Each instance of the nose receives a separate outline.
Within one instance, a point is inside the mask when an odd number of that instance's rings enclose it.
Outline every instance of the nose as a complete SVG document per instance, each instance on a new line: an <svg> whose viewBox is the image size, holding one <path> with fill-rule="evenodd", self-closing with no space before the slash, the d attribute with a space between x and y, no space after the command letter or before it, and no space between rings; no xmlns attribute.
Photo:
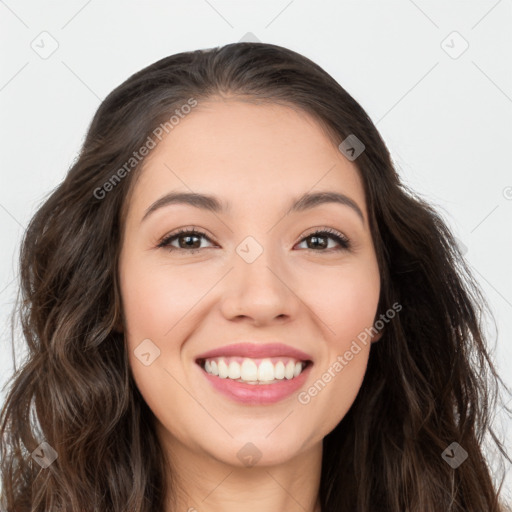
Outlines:
<svg viewBox="0 0 512 512"><path fill-rule="evenodd" d="M270 255L270 251L265 250L251 263L234 253L233 262L233 268L226 279L221 301L221 312L227 320L239 320L243 318L255 325L259 326L276 322L283 323L296 317L299 310L301 301L294 292L294 286L293 279L283 264Z"/></svg>

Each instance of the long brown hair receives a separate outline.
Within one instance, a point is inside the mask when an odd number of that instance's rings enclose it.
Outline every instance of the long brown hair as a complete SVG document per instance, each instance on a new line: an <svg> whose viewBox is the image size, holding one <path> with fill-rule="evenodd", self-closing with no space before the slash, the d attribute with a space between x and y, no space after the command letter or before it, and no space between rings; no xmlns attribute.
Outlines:
<svg viewBox="0 0 512 512"><path fill-rule="evenodd" d="M310 60L286 48L264 43L238 43L212 49L181 53L164 58L131 76L103 101L93 119L78 158L62 182L43 203L28 225L20 251L20 292L15 313L20 320L28 353L9 383L9 392L1 413L3 508L9 512L64 511L154 512L162 510L172 488L165 479L166 463L154 431L152 414L139 392L130 372L123 336L116 328L123 319L118 277L118 263L124 214L141 160L133 161L134 154L158 134L159 125L171 132L170 116L187 104L226 94L289 105L307 112L320 121L336 146L353 133L366 147L355 162L364 183L371 229L380 269L381 293L377 317L399 302L403 309L386 328L380 341L372 346L366 376L353 406L332 432L325 437L320 492L322 511L378 512L498 512L500 492L483 453L484 436L490 434L501 455L511 461L490 425L503 383L492 364L481 325L481 314L489 309L447 225L431 205L404 186L394 168L388 149L365 111L331 76ZM441 455L454 441L468 453L467 460L454 469ZM53 448L58 457L43 470L36 457L49 461Z"/></svg>

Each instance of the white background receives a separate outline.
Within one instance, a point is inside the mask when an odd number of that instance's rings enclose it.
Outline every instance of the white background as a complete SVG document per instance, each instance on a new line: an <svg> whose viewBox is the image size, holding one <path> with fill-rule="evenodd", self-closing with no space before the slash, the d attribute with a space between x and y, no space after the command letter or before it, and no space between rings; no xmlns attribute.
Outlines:
<svg viewBox="0 0 512 512"><path fill-rule="evenodd" d="M78 151L91 118L104 97L131 74L165 56L187 50L219 46L253 36L260 41L282 45L303 54L322 66L364 107L383 136L405 183L436 205L466 250L466 256L493 309L499 331L489 328L491 351L508 385L512 385L512 276L510 269L512 246L512 177L510 157L512 135L512 0L451 1L401 0L385 1L295 0L273 1L195 0L187 2L116 0L74 0L49 2L0 0L1 67L0 72L1 145L0 188L0 329L1 341L0 386L13 370L9 320L17 285L17 252L21 235L39 203L63 178ZM500 418L510 428L510 419Z"/></svg>

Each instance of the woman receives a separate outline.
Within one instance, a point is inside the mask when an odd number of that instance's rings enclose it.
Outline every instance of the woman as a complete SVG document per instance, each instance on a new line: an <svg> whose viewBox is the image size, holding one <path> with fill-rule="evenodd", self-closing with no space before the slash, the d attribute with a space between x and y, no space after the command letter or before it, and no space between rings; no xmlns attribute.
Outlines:
<svg viewBox="0 0 512 512"><path fill-rule="evenodd" d="M20 314L29 352L25 363L14 377L2 412L3 454L3 503L6 510L185 511L241 510L305 511L499 511L499 491L481 449L501 381L489 358L478 317L484 302L447 226L429 205L404 187L395 171L386 146L366 113L332 77L305 57L277 45L240 43L170 56L133 75L108 96L95 114L77 163L32 219L22 244Z"/></svg>

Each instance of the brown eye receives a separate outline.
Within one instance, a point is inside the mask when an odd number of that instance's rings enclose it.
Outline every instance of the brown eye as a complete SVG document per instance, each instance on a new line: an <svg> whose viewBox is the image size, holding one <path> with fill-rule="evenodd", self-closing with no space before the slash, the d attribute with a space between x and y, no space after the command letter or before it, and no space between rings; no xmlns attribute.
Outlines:
<svg viewBox="0 0 512 512"><path fill-rule="evenodd" d="M171 234L163 239L158 245L157 247L166 248L170 251L173 251L181 249L192 253L201 249L201 238L209 240L206 234L196 230L185 229L175 233ZM170 244L176 240L178 241L178 247Z"/></svg>
<svg viewBox="0 0 512 512"><path fill-rule="evenodd" d="M338 232L333 230L323 230L314 232L305 237L301 241L301 243L310 240L306 248L312 250L319 252L326 252L321 249L347 250L350 249L350 242L345 236ZM329 246L328 239L334 240L338 244L339 248L337 249Z"/></svg>

